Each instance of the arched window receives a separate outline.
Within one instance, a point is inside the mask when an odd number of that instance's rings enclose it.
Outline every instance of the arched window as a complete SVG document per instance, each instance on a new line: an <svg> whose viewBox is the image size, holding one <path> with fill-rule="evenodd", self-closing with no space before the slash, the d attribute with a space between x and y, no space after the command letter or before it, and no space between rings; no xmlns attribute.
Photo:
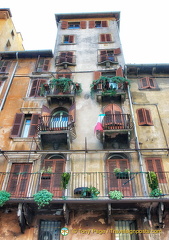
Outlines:
<svg viewBox="0 0 169 240"><path fill-rule="evenodd" d="M53 113L51 119L51 126L49 127L56 128L61 128L61 129L69 127L68 126L68 113L67 109L63 108L57 108Z"/></svg>

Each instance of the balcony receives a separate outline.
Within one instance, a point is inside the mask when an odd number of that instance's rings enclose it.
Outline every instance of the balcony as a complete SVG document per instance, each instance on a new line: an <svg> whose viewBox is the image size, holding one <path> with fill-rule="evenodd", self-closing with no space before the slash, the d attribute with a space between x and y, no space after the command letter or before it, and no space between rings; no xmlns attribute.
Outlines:
<svg viewBox="0 0 169 240"><path fill-rule="evenodd" d="M49 104L55 103L56 101L60 101L73 104L76 95L78 95L82 92L81 85L80 83L75 82L74 83L72 79L66 78L61 78L57 79L54 79L50 80L49 84L47 83L43 84L42 86L40 95L43 96L45 96Z"/></svg>
<svg viewBox="0 0 169 240"><path fill-rule="evenodd" d="M117 190L122 192L125 197L117 202L133 202L137 203L138 201L142 202L151 201L169 201L169 172L156 172L158 179L159 184L159 188L161 191L161 195L158 197L150 197L151 190L149 187L147 179L148 172L130 172L127 179L123 177L119 179L114 173L110 172L72 172L71 174L69 183L66 190L61 189L61 173L50 173L50 177L44 177L42 173L27 173L25 172L21 173L0 172L0 190L5 190L11 193L10 201L14 200L20 202L24 201L33 202L33 194L39 191L39 190L46 189L52 193L53 193L53 202L63 203L63 195L67 202L74 200L79 203L85 199L89 202L94 200L94 201L104 200L110 203L117 200L109 199L109 191ZM94 187L98 189L100 193L97 197L93 199L91 196L87 195L86 196L82 195L82 191L87 187Z"/></svg>
<svg viewBox="0 0 169 240"><path fill-rule="evenodd" d="M112 100L120 101L124 102L126 98L128 81L124 78L125 79L121 78L120 81L118 76L110 78L108 77L103 77L103 76L99 78L101 79L95 80L94 80L91 86L91 94L94 95L95 95L97 103L98 102L109 102Z"/></svg>
<svg viewBox="0 0 169 240"><path fill-rule="evenodd" d="M76 137L74 122L73 123L72 115L67 115L67 116L60 118L61 117L49 116L41 116L40 118L40 122L38 125L38 132L40 136L41 140L42 148L45 149L56 149L54 150L61 149L68 149L70 148L70 144Z"/></svg>

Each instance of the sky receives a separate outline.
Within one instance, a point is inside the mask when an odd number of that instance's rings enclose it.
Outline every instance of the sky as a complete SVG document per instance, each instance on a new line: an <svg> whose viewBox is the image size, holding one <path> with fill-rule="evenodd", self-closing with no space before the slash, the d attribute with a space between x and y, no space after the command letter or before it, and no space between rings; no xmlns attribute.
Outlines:
<svg viewBox="0 0 169 240"><path fill-rule="evenodd" d="M109 0L104 1L98 0L87 0L83 1L75 0L49 0L45 1L41 0L0 0L0 8L10 8L12 15L12 19L17 32L21 32L23 39L23 44L26 50L38 50L49 49L54 50L57 31L57 28L55 18L55 14L62 13L73 13L96 12L107 12L120 11L120 36L125 62L127 64L134 63L138 64L143 63L168 63L169 59L169 32L168 28L169 18L169 4L168 0L163 0L159 1L153 0L115 0L117 1Z"/></svg>

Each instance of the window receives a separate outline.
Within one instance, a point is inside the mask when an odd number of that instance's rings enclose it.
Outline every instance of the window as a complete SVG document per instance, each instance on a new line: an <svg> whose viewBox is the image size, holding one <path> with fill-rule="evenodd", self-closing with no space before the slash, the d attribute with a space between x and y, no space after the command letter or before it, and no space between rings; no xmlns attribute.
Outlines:
<svg viewBox="0 0 169 240"><path fill-rule="evenodd" d="M132 221L128 220L130 221L118 220L120 221L115 221L115 240L125 240L123 239L130 240L138 240L138 234L134 233L129 233L129 230L137 230L136 222L134 221ZM122 233L119 232L122 231Z"/></svg>
<svg viewBox="0 0 169 240"><path fill-rule="evenodd" d="M86 29L86 21L74 22L62 21L61 24L61 29Z"/></svg>
<svg viewBox="0 0 169 240"><path fill-rule="evenodd" d="M37 63L36 71L39 72L48 71L49 67L49 64L50 60L48 59L39 59Z"/></svg>
<svg viewBox="0 0 169 240"><path fill-rule="evenodd" d="M8 69L10 64L10 61L0 61L0 73L3 73L7 72Z"/></svg>
<svg viewBox="0 0 169 240"><path fill-rule="evenodd" d="M41 91L42 85L45 83L47 83L47 80L45 79L35 79L33 80L32 80L30 93L29 97L38 97L43 96L43 93Z"/></svg>
<svg viewBox="0 0 169 240"><path fill-rule="evenodd" d="M162 159L157 157L153 157L155 158L147 158L145 159L146 161L147 170L150 171L156 172L158 177L159 183L166 183L166 179L165 177L164 170L162 162Z"/></svg>
<svg viewBox="0 0 169 240"><path fill-rule="evenodd" d="M11 46L11 44L9 40L8 40L6 44L6 51L7 49L8 51Z"/></svg>
<svg viewBox="0 0 169 240"><path fill-rule="evenodd" d="M12 29L11 34L11 35L13 39L15 35L13 30Z"/></svg>
<svg viewBox="0 0 169 240"><path fill-rule="evenodd" d="M89 28L97 28L104 27L108 27L108 22L106 21L89 21Z"/></svg>
<svg viewBox="0 0 169 240"><path fill-rule="evenodd" d="M150 77L145 77L140 79L139 80L139 87L140 91L142 89L150 89L154 90L155 88L155 90L159 89L157 83L155 79Z"/></svg>
<svg viewBox="0 0 169 240"><path fill-rule="evenodd" d="M114 156L111 157L111 158L107 160L107 164L108 178L108 191L111 191L118 190L122 192L124 196L132 196L132 191L131 186L129 180L127 183L126 179L117 179L113 171L114 171L115 168L120 168L122 171L126 169L129 169L129 163L128 159L122 159L122 157L120 156L116 156L116 160Z"/></svg>
<svg viewBox="0 0 169 240"><path fill-rule="evenodd" d="M116 62L117 60L116 56L114 56L114 51L110 50L101 50L100 53L100 62L108 61L112 62Z"/></svg>
<svg viewBox="0 0 169 240"><path fill-rule="evenodd" d="M59 63L73 63L73 52L61 52L59 58Z"/></svg>
<svg viewBox="0 0 169 240"><path fill-rule="evenodd" d="M61 223L60 221L49 221L41 220L40 223L39 232L39 236L38 240L60 240Z"/></svg>
<svg viewBox="0 0 169 240"><path fill-rule="evenodd" d="M74 35L64 35L63 42L64 43L74 43Z"/></svg>
<svg viewBox="0 0 169 240"><path fill-rule="evenodd" d="M27 193L31 170L32 168L32 164L30 163L13 163L12 165L7 188L7 191L11 193L12 197L28 197ZM19 173L24 173L22 174L17 174Z"/></svg>
<svg viewBox="0 0 169 240"><path fill-rule="evenodd" d="M16 113L16 114L13 126L11 132L11 137L35 137L37 133L37 128L39 120L39 114L30 114Z"/></svg>
<svg viewBox="0 0 169 240"><path fill-rule="evenodd" d="M100 34L100 42L111 42L112 40L111 34Z"/></svg>
<svg viewBox="0 0 169 240"><path fill-rule="evenodd" d="M137 109L136 114L137 112L138 124L138 125L143 126L152 126L153 124L151 114L149 109L141 108L139 109Z"/></svg>

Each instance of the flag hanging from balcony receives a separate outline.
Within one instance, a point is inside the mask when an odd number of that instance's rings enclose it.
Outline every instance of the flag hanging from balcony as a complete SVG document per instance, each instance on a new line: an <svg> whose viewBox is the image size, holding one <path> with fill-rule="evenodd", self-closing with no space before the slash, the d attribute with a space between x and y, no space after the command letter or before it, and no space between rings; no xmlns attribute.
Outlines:
<svg viewBox="0 0 169 240"><path fill-rule="evenodd" d="M99 114L97 122L95 126L94 131L96 134L96 131L103 131L103 129L102 122L105 115L106 114Z"/></svg>

